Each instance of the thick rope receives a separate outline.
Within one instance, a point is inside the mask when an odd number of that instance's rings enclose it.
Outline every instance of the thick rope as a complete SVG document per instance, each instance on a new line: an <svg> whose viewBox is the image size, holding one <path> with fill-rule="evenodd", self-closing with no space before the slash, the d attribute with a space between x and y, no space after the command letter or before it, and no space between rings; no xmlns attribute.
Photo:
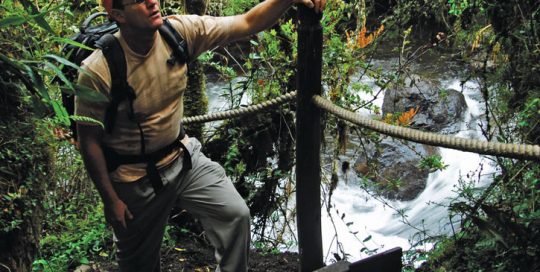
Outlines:
<svg viewBox="0 0 540 272"><path fill-rule="evenodd" d="M294 99L296 96L296 91L292 91L270 100L257 104L242 108L226 111L213 113L204 115L200 115L191 117L186 117L181 120L183 124L197 123L201 123L214 121L228 119L245 115L252 114L268 109L272 107L277 106Z"/></svg>
<svg viewBox="0 0 540 272"><path fill-rule="evenodd" d="M443 147L482 154L499 156L513 158L535 160L540 161L540 146L536 145L516 144L511 144L495 142L489 142L426 132L408 128L391 125L364 117L339 107L320 96L314 95L313 101L317 106L337 116L362 127L366 128L401 139L409 140L414 142Z"/></svg>
<svg viewBox="0 0 540 272"><path fill-rule="evenodd" d="M482 154L500 156L512 158L527 159L540 161L540 146L536 145L518 144L511 144L495 142L489 142L420 131L413 129L391 125L364 117L339 107L320 96L316 95L313 99L315 105L335 115L362 127L367 128L394 137L420 143ZM281 105L295 98L297 93L294 91L270 100L243 108L227 111L213 113L209 114L183 118L182 122L185 124L194 123L200 123L228 119L238 117L263 111L275 106Z"/></svg>

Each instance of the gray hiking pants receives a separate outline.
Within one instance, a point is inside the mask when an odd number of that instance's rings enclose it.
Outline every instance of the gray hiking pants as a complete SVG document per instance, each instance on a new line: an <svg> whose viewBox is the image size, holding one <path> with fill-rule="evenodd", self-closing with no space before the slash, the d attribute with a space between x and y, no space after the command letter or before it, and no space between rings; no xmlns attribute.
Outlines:
<svg viewBox="0 0 540 272"><path fill-rule="evenodd" d="M114 238L117 248L117 260L121 271L160 271L160 250L165 228L172 208L178 206L185 209L200 220L205 230L207 236L215 248L215 255L218 265L216 271L238 272L247 271L247 267L250 238L250 217L249 210L244 201L225 174L224 169L217 163L210 160L200 151L201 145L197 139L191 138L186 147L191 155L193 169L182 172L183 157L181 157L160 172L165 187L156 195L147 177L133 183L114 183L113 185L120 198L125 202L133 216L133 220L128 220L126 229L121 226L113 226L114 232Z"/></svg>

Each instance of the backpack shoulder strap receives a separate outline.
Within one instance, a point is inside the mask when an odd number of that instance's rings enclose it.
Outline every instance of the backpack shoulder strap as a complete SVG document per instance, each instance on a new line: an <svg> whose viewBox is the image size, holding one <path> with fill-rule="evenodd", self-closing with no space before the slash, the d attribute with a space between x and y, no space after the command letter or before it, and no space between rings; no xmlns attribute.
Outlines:
<svg viewBox="0 0 540 272"><path fill-rule="evenodd" d="M135 94L133 90L129 85L127 81L127 66L124 52L117 38L112 34L105 34L96 42L96 46L101 49L106 59L109 69L112 82L110 96L111 94L111 102L106 111L105 120L105 128L108 133L112 132L115 122L119 103L127 98L131 103L135 98Z"/></svg>
<svg viewBox="0 0 540 272"><path fill-rule="evenodd" d="M173 26L167 18L164 18L164 22L159 29L160 33L170 47L172 48L173 52L167 62L170 65L174 65L175 62L184 63L189 62L189 57L187 45L186 41L183 38Z"/></svg>

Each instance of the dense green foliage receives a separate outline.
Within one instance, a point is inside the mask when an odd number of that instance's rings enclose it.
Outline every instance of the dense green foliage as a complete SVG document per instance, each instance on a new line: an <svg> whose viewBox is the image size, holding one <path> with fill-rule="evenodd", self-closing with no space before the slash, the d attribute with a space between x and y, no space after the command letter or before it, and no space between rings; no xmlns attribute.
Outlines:
<svg viewBox="0 0 540 272"><path fill-rule="evenodd" d="M85 177L80 158L72 145L62 139L66 131L60 127L69 125L70 120L60 101L60 87L67 92L76 92L88 98L102 99L69 82L60 70L63 65L73 65L59 55L60 48L77 29L71 21L79 21L76 3L63 3L43 1L37 4L29 1L3 1L0 11L1 17L0 24L1 38L0 61L2 65L0 86L2 108L1 153L2 162L1 169L1 235L0 262L19 271L29 271L33 269L49 271L64 271L87 258L93 258L102 251L99 246L108 242L108 250L111 243L110 232L106 230L98 208L98 200L89 182ZM30 266L35 259L34 267Z"/></svg>
<svg viewBox="0 0 540 272"><path fill-rule="evenodd" d="M0 262L23 271L28 270L31 262L37 252L41 229L41 221L44 216L44 210L43 201L47 187L50 181L47 176L51 168L50 163L51 151L46 142L51 139L46 134L47 128L31 115L32 108L22 95L23 87L22 88L15 79L10 82L2 81L0 100L2 107L2 119L0 123L0 159L2 163L0 167ZM4 75L7 71L2 71L2 79ZM7 84L11 88L4 88Z"/></svg>
<svg viewBox="0 0 540 272"><path fill-rule="evenodd" d="M2 118L0 122L0 263L24 271L34 259L34 271L64 271L95 260L111 261L114 257L111 234L102 217L100 200L86 175L77 151L68 141L62 140L63 128L76 117L67 115L60 102L60 91L76 93L91 99L102 99L69 82L61 72L62 66L71 64L61 57L60 48L77 29L78 23L90 13L99 10L96 1L27 1L3 0L0 9L0 111ZM391 86L403 83L409 66L427 52L447 53L475 66L468 75L480 81L488 121L482 129L486 139L504 142L540 143L540 76L540 5L535 1L496 1L492 0L382 1L353 0L349 1L330 1L322 21L324 32L323 84L327 86L325 95L335 103L351 109L368 108L377 114L380 110L369 101L362 100L362 94L374 92L369 86L350 79L354 70L363 69L383 91ZM408 271L414 270L415 261L428 259L418 270L429 271L533 271L539 269L540 221L540 169L535 162L494 158L498 171L489 187L478 189L478 176L460 176L459 198L448 207L455 220L460 220L460 228L450 237L431 237L406 252L404 260ZM296 212L291 197L294 192L294 106L290 105L268 113L224 122L219 129L205 136L206 152L223 165L250 206L254 220L255 247L272 252L295 245L295 238L286 236ZM204 70L215 73L230 85L222 94L230 100L230 107L239 107L244 96L257 103L295 89L296 31L294 11L290 10L272 30L200 57ZM208 3L207 14L230 15L245 11L257 2L249 0L229 0ZM336 135L334 157L339 156L347 142L347 123L325 116L325 128L329 134ZM395 71L385 72L371 68L370 61L377 54L399 56L401 65ZM437 155L423 159L420 166L429 169L443 169L447 166ZM175 13L183 8L182 2L161 0L165 13ZM322 184L330 199L338 179L331 179ZM435 245L432 251L424 252L419 247L428 242ZM359 131L363 136L376 141L378 136L371 132ZM330 175L337 175L337 165L332 165ZM172 235L164 246L171 246ZM378 249L365 250L371 254Z"/></svg>

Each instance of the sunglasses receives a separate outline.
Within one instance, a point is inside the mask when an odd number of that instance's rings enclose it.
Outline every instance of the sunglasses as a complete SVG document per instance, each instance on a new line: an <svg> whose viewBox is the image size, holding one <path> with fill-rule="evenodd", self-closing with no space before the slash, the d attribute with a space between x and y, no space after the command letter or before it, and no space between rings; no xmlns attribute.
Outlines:
<svg viewBox="0 0 540 272"><path fill-rule="evenodd" d="M136 4L141 4L145 2L147 0L132 0L128 1L129 2L123 4L124 8L126 6L128 6Z"/></svg>

